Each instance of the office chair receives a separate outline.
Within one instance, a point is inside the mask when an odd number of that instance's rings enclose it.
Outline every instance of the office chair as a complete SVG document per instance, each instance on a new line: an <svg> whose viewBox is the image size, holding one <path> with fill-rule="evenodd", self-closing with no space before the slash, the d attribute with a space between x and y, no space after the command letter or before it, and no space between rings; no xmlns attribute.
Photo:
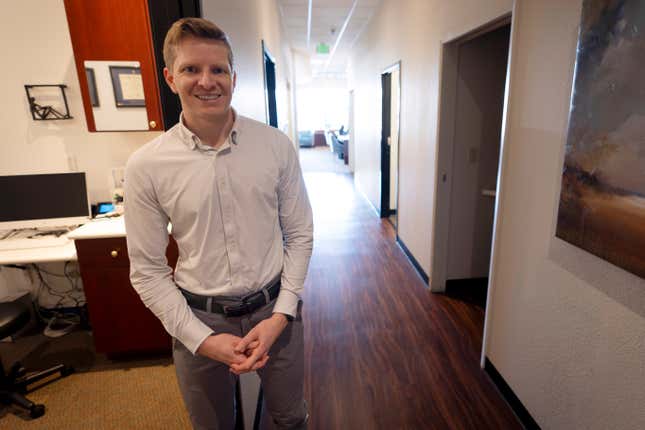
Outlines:
<svg viewBox="0 0 645 430"><path fill-rule="evenodd" d="M24 395L27 391L27 386L56 373L60 372L62 377L69 375L74 369L61 364L39 372L29 375L18 361L11 368L7 374L1 362L0 364L0 402L9 405L15 404L27 410L32 418L37 418L45 414L45 406L41 404L37 404L27 399ZM14 335L27 325L31 318L31 313L29 309L24 303L14 302L0 303L0 339Z"/></svg>

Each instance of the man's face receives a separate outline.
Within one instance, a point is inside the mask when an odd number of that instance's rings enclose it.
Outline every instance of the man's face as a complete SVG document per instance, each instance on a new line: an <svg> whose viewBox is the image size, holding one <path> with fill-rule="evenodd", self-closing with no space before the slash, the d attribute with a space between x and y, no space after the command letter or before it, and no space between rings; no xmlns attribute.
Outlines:
<svg viewBox="0 0 645 430"><path fill-rule="evenodd" d="M168 68L164 68L164 76L172 91L179 95L184 115L190 119L200 119L204 120L221 118L229 112L233 93L235 86L235 75L228 61L228 49L224 43L207 39L191 38L183 39L176 48L176 55L171 72Z"/></svg>

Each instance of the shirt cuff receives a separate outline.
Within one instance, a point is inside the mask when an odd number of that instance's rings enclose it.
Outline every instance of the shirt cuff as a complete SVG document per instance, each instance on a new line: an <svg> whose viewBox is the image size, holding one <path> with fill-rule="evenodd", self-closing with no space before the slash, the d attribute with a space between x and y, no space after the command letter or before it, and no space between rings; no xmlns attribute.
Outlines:
<svg viewBox="0 0 645 430"><path fill-rule="evenodd" d="M300 300L298 296L292 292L285 289L281 289L280 291L273 309L273 313L281 313L291 317L296 319L297 313L298 304Z"/></svg>
<svg viewBox="0 0 645 430"><path fill-rule="evenodd" d="M182 331L181 335L176 337L194 356L199 347L207 337L214 333L213 330L196 317L194 317L193 321L186 325Z"/></svg>

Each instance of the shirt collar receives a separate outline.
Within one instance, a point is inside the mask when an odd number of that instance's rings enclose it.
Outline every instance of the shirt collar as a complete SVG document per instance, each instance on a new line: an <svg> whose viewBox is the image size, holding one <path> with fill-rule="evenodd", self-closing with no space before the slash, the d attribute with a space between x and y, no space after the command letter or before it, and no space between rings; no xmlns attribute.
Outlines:
<svg viewBox="0 0 645 430"><path fill-rule="evenodd" d="M180 140L191 150L197 149L201 151L217 151L234 146L238 146L240 125L239 116L235 110L236 109L231 108L234 116L234 122L230 133L223 145L216 149L208 145L202 144L198 136L185 126L183 110L180 114L178 125L178 129Z"/></svg>

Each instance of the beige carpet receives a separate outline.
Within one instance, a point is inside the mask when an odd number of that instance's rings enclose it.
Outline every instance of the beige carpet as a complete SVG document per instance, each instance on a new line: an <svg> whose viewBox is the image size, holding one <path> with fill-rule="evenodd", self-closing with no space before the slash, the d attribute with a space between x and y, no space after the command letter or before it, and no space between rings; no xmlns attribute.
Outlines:
<svg viewBox="0 0 645 430"><path fill-rule="evenodd" d="M103 356L94 354L91 345L91 337L88 332L80 331L55 340L43 339L42 335L22 339L17 344L0 344L0 355L5 363L7 356L16 351L32 350L30 355L39 357L37 367L42 368L58 362L70 363L80 370L68 377L56 380L27 395L31 401L46 404L45 416L32 420L17 407L0 406L0 429L48 429L191 429L190 422L180 395L171 358L165 357L131 360L110 360ZM28 369L34 367L34 359L27 358L22 360Z"/></svg>

